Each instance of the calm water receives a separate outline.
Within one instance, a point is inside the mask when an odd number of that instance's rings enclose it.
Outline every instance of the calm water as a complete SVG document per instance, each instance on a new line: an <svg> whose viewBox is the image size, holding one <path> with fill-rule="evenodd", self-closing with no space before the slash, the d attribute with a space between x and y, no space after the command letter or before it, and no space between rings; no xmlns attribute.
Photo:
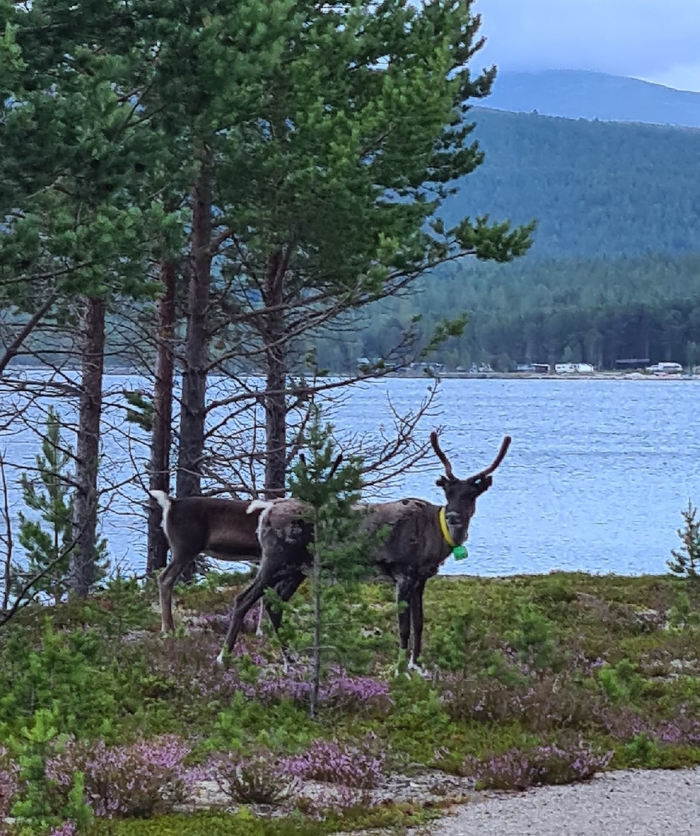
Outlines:
<svg viewBox="0 0 700 836"><path fill-rule="evenodd" d="M470 534L468 562L446 562L443 571L487 575L544 572L556 569L625 574L662 573L671 550L679 544L676 532L689 497L700 504L700 436L695 425L700 399L700 384L692 381L647 381L445 380L441 385L434 417L424 421L425 438L434 426L445 425L442 445L459 477L474 473L492 461L505 434L513 435L510 452L494 477L493 487L480 498ZM387 395L399 413L418 406L428 389L428 381L392 379L358 387L332 418L339 432L377 432L383 426L392 431ZM108 539L112 556L122 563L140 570L144 566L145 526L138 504L145 498L141 486L129 485L113 501L103 520L103 533ZM137 431L130 428L128 437L114 432L105 441L105 462L114 478L127 478L132 471L132 458L138 462L146 452ZM438 503L442 494L434 483L442 468L436 458L433 468L406 474L403 482L378 498L389 499L405 495L420 496ZM36 446L30 429L21 429L0 439L8 460L32 461ZM127 378L112 377L109 382L115 391L129 382Z"/></svg>
<svg viewBox="0 0 700 836"><path fill-rule="evenodd" d="M467 572L483 575L542 572L558 569L635 574L665 572L669 551L680 543L676 533L689 498L700 505L700 437L696 425L700 388L695 381L645 381L443 380L440 422L446 426L443 448L448 450L455 471L459 476L479 470L492 460L504 433L514 437L509 454L495 475L493 487L480 498L470 532L468 563L447 561L444 572ZM407 492L440 501L433 475L423 474L406 481ZM392 395L398 405L408 404L420 381L399 381L394 393L391 380ZM356 397L355 416L369 426L372 399L364 393Z"/></svg>

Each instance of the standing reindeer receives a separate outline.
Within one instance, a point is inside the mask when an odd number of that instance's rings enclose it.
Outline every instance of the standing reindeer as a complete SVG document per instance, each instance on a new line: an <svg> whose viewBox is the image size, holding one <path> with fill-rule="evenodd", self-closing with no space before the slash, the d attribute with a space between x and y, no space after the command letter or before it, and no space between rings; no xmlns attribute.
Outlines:
<svg viewBox="0 0 700 836"><path fill-rule="evenodd" d="M270 505L281 500L260 501L256 500L249 501L198 496L176 499L161 490L150 490L150 494L162 509L162 527L171 551L171 561L159 577L159 586L162 632L166 633L175 631L172 610L172 594L175 583L182 572L199 554L203 553L220 560L258 563L262 555L257 529L261 512ZM283 600L288 600L285 583L274 587ZM275 626L276 617L266 601L264 607ZM263 607L261 609L257 632L262 633ZM342 460L342 453L336 460L331 470L331 476Z"/></svg>
<svg viewBox="0 0 700 836"><path fill-rule="evenodd" d="M163 633L175 631L172 610L172 589L181 573L201 552L225 561L260 562L261 550L257 534L258 521L263 505L252 502L199 496L179 499L172 498L163 491L153 490L149 492L162 508L162 526L171 549L171 561L158 578Z"/></svg>
<svg viewBox="0 0 700 836"><path fill-rule="evenodd" d="M380 575L394 582L399 606L398 621L401 650L407 652L412 628L413 646L408 667L416 668L422 647L424 587L428 579L436 574L446 558L466 541L470 522L475 512L476 499L491 486L493 473L504 459L511 441L509 436L504 437L499 453L490 466L469 478L461 480L454 475L451 464L439 445L437 432L431 434L432 447L445 468L445 474L435 483L445 491L445 506L438 506L421 499L409 498L391 502L358 505L363 515L362 529L371 536L383 529L388 536L369 559ZM313 561L308 548L314 536L301 501L291 499L254 503L250 512L260 513L257 530L263 555L256 578L236 599L228 633L217 662L222 665L225 652L231 653L247 612L264 594L266 589L273 587L284 601L289 600L304 579L306 570ZM273 609L269 614L276 631L282 617L279 609Z"/></svg>

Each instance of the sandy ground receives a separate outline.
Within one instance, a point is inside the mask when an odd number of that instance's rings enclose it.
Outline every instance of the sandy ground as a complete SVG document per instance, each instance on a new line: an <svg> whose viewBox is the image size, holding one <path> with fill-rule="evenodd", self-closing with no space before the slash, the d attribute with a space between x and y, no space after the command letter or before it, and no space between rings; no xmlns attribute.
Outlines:
<svg viewBox="0 0 700 836"><path fill-rule="evenodd" d="M659 770L639 770L612 772L601 776L588 783L556 787L543 787L523 793L483 793L472 803L456 808L456 813L417 832L433 836L572 836L700 836L700 769L671 771Z"/></svg>

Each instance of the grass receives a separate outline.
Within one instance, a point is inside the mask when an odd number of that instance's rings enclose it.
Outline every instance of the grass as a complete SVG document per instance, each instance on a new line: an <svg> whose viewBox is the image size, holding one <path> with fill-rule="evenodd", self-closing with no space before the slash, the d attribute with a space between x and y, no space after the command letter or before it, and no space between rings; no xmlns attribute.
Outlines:
<svg viewBox="0 0 700 836"><path fill-rule="evenodd" d="M398 833L424 823L433 817L433 813L411 808L407 805L401 806L392 805L369 813L361 809L347 810L342 817L331 814L323 820L313 820L299 815L281 818L268 818L257 816L245 808L236 813L212 812L202 812L188 815L178 814L163 816L156 819L138 820L108 820L93 824L88 836L190 836L293 836L325 836L342 830L346 833L377 828L386 828Z"/></svg>
<svg viewBox="0 0 700 836"><path fill-rule="evenodd" d="M337 782L356 764L380 762L385 774L433 768L472 778L481 786L509 787L583 779L599 769L631 766L672 768L700 764L700 633L694 589L680 578L592 576L576 572L500 579L441 577L429 582L426 593L425 661L432 678L396 676L396 611L390 587L364 585L357 610L365 620L360 650L327 670L320 715L309 719L307 671L303 661L285 674L274 641L247 633L225 671L214 667L231 603L245 577L211 577L178 593L178 615L191 625L174 637L161 638L154 588L120 580L87 602L27 610L0 633L0 813L3 809L3 772L16 791L3 814L20 811L38 834L60 820L82 821L80 791L58 792L45 770L70 735L94 753L104 740L106 755L130 764L131 773L178 775L197 769L203 775L225 756L232 776L256 772L256 793L273 792L274 775L320 739L332 740L338 753ZM406 825L422 814L416 806L368 805L366 798L349 793L324 805L288 799L283 816L267 820L248 811L172 815L156 787L134 819L118 767L81 766L89 785L92 768L102 775L101 793L114 791L121 819L109 821L85 815L78 831L97 836L162 836L173 833L319 834L379 824ZM142 747L171 735L188 753L175 767ZM287 618L289 638L303 643L302 617L308 602L302 590ZM331 784L335 768L331 759L326 768ZM238 777L235 792L246 795ZM106 772L115 786L105 788Z"/></svg>

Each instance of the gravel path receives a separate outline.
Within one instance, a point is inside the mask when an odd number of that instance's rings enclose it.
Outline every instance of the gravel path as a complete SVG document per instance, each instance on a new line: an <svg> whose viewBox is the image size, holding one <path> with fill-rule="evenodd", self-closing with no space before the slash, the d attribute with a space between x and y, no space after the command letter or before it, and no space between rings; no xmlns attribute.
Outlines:
<svg viewBox="0 0 700 836"><path fill-rule="evenodd" d="M534 789L521 794L505 793L484 793L474 802L460 807L456 814L426 828L431 836L571 836L700 836L700 769L672 770L636 770L607 773L588 783Z"/></svg>

